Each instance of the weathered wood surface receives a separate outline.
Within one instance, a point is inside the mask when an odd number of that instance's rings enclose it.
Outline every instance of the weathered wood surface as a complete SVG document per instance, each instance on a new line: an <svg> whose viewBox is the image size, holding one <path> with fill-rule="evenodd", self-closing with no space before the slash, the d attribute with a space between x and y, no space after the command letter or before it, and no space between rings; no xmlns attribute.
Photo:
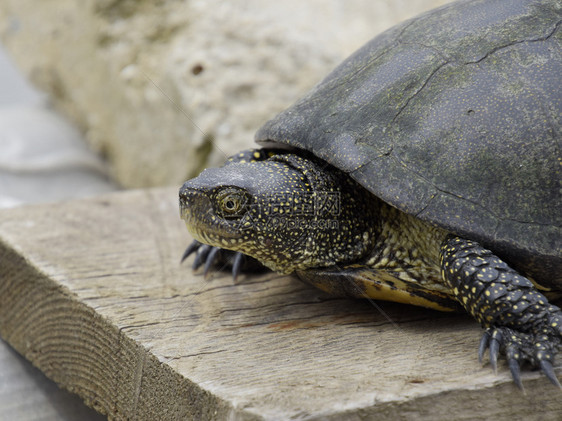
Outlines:
<svg viewBox="0 0 562 421"><path fill-rule="evenodd" d="M7 421L104 421L103 416L84 405L79 397L60 388L43 374L17 353L4 341L0 340L0 420Z"/></svg>
<svg viewBox="0 0 562 421"><path fill-rule="evenodd" d="M495 376L488 365L481 368L475 355L481 329L467 315L452 315L390 303L374 303L333 298L290 277L267 274L246 276L236 285L225 272L206 282L201 275L192 275L189 264L179 265L181 253L190 240L178 216L176 188L129 192L59 204L24 207L0 212L0 332L3 338L56 382L81 396L87 404L115 419L346 419L468 419L562 419L562 394L536 372L526 372L522 378L528 394L522 395L511 382L505 362Z"/></svg>

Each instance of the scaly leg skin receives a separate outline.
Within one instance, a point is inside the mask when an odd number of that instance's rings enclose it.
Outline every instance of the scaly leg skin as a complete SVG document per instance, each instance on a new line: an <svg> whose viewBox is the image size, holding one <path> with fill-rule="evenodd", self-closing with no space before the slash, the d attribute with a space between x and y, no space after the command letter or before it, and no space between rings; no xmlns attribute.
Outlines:
<svg viewBox="0 0 562 421"><path fill-rule="evenodd" d="M553 369L553 362L562 340L562 309L549 303L547 298L535 289L531 281L519 274L491 252L475 242L457 237L450 236L441 245L441 266L443 278L465 309L480 322L485 329L479 348L479 358L481 362L484 351L489 348L491 365L496 371L498 353L505 354L513 378L518 387L523 390L520 374L520 363L529 362L532 366L540 368L554 385L561 387Z"/></svg>

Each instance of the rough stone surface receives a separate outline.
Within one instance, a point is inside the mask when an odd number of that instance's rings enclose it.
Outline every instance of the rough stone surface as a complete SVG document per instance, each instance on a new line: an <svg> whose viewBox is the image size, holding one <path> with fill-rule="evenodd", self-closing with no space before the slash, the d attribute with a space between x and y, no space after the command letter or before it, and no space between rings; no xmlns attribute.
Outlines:
<svg viewBox="0 0 562 421"><path fill-rule="evenodd" d="M442 0L311 1L304 3L292 0L282 2L253 0L233 2L199 1L58 0L46 2L27 0L3 0L0 4L0 37L16 61L37 86L51 94L55 104L80 125L92 145L111 161L115 177L125 186L148 186L179 183L205 166L218 164L233 151L252 145L253 133L265 121L297 99L341 60L369 39L394 23L446 2Z"/></svg>

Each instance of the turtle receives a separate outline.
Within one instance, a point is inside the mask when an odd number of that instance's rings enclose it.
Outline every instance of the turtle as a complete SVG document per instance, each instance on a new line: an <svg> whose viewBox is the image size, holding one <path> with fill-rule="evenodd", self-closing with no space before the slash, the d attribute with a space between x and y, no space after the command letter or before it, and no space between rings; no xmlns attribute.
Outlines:
<svg viewBox="0 0 562 421"><path fill-rule="evenodd" d="M521 364L540 368L555 386L561 387L552 365L562 340L562 310L553 303L562 289L561 115L562 107L562 4L557 0L460 0L430 11L388 29L360 48L294 104L264 124L254 138L260 147L235 154L221 167L208 169L179 188L180 213L194 239L182 258L196 252L195 268L205 263L205 273L219 257L232 259L233 275L237 277L244 259L256 260L273 271L293 274L324 291L342 296L388 300L446 311L466 311L484 328L477 355L481 363L486 350L495 372L499 355L505 356L515 384L522 389Z"/></svg>

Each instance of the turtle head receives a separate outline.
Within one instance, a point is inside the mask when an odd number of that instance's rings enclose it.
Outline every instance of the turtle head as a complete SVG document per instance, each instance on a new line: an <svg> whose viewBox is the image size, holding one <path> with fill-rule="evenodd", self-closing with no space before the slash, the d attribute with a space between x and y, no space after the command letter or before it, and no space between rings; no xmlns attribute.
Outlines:
<svg viewBox="0 0 562 421"><path fill-rule="evenodd" d="M188 229L195 239L205 244L240 252L255 258L268 267L278 272L288 273L313 267L324 267L357 260L367 252L374 243L376 206L372 203L373 197L346 175L333 168L293 154L280 154L263 161L229 163L223 167L204 170L199 176L186 182L180 190L180 211Z"/></svg>

